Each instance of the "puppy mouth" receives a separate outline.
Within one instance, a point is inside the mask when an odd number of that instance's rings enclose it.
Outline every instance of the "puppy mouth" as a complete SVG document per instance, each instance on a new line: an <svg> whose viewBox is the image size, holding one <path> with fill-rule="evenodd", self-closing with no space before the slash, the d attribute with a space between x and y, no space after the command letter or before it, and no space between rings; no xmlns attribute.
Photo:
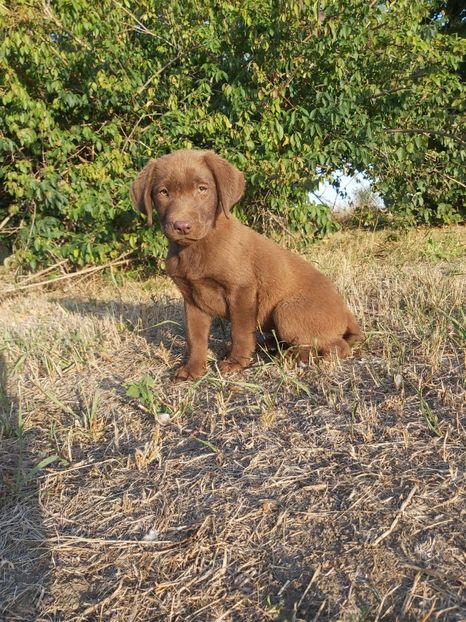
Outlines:
<svg viewBox="0 0 466 622"><path fill-rule="evenodd" d="M179 236L167 235L167 238L171 241L181 246L188 246L196 242L202 238L198 238L183 236Z"/></svg>
<svg viewBox="0 0 466 622"><path fill-rule="evenodd" d="M206 226L198 229L196 226L196 231L194 231L184 234L177 232L170 226L166 225L163 229L165 236L171 241L183 246L186 246L196 242L203 238L207 234L207 230Z"/></svg>

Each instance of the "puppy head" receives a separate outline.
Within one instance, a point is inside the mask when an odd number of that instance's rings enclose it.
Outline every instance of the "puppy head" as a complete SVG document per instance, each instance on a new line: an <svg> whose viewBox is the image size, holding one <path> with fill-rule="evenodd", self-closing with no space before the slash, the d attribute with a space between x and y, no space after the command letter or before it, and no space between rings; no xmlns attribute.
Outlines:
<svg viewBox="0 0 466 622"><path fill-rule="evenodd" d="M216 220L222 212L227 216L232 207L239 201L244 191L245 183L243 174L231 164L213 152L193 150L180 150L149 162L137 177L130 190L131 198L134 206L147 215L148 223L152 225L153 205L156 210L164 233L168 239L182 245L187 245L201 239L214 227Z"/></svg>

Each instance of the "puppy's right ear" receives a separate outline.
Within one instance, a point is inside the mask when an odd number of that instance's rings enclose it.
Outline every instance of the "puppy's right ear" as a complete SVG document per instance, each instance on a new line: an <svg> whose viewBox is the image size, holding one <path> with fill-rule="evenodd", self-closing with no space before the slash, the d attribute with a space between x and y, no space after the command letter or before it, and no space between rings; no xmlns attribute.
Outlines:
<svg viewBox="0 0 466 622"><path fill-rule="evenodd" d="M135 208L147 215L147 221L149 225L153 225L153 215L152 198L151 194L156 160L150 160L148 164L143 168L130 188L130 194L132 203Z"/></svg>

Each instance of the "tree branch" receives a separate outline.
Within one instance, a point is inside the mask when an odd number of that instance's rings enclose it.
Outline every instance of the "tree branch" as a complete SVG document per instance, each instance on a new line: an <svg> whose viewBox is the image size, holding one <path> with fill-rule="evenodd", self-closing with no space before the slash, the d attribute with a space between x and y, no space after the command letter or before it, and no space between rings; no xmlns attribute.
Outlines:
<svg viewBox="0 0 466 622"><path fill-rule="evenodd" d="M436 135L448 137L454 139L462 144L466 145L466 141L457 135L442 131L438 130L434 130L425 128L385 128L385 131L389 133L402 133L415 134Z"/></svg>

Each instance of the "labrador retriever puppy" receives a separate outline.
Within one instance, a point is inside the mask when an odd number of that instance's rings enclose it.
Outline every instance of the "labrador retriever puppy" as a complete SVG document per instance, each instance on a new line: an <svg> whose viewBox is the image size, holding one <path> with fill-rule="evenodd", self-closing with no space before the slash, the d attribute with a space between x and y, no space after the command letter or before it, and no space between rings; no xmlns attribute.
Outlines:
<svg viewBox="0 0 466 622"><path fill-rule="evenodd" d="M180 381L198 378L205 373L210 325L213 318L219 316L231 322L231 349L228 357L218 365L222 373L240 370L248 366L256 345L256 330L275 332L279 340L291 346L301 361L308 363L313 357L347 356L352 345L362 339L362 334L355 319L330 281L308 262L239 222L229 211L240 200L245 188L244 175L227 161L211 151L181 150L150 161L140 173L130 189L133 205L147 215L148 223L152 224L154 206L157 213L161 227L169 242L166 270L181 291L184 301L188 357L185 365L178 369L175 379Z"/></svg>

